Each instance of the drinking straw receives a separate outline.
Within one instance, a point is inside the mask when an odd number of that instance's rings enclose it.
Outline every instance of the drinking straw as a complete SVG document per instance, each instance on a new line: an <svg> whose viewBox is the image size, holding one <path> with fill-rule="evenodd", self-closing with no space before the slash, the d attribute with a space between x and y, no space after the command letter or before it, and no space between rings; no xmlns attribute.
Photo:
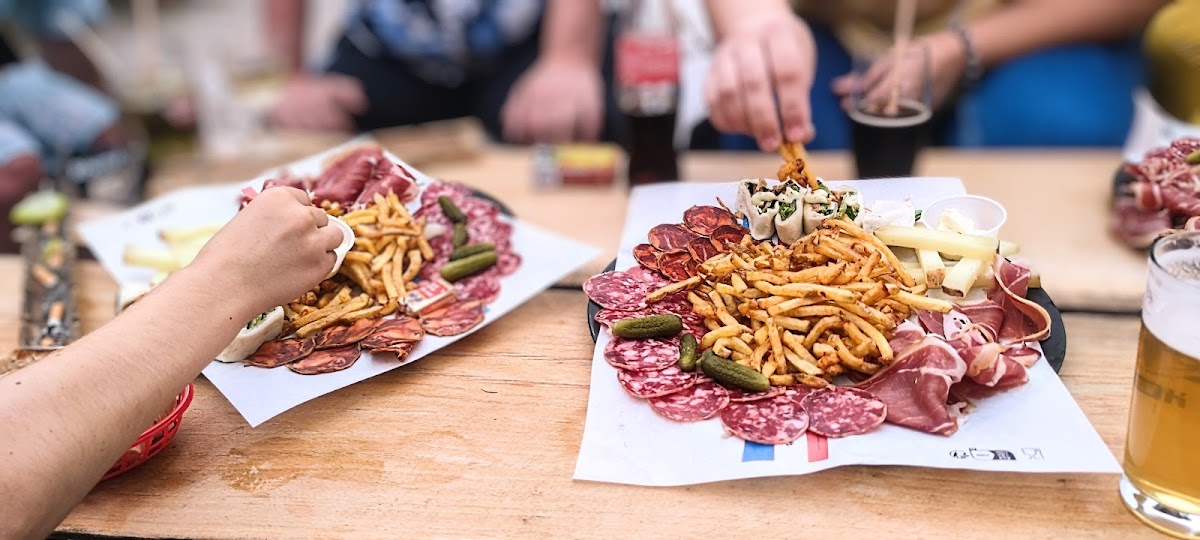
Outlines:
<svg viewBox="0 0 1200 540"><path fill-rule="evenodd" d="M900 90L901 74L903 67L903 56L911 38L915 20L916 0L898 0L894 28L893 68L890 75L890 95L884 113L892 117L899 113L899 107L898 103Z"/></svg>

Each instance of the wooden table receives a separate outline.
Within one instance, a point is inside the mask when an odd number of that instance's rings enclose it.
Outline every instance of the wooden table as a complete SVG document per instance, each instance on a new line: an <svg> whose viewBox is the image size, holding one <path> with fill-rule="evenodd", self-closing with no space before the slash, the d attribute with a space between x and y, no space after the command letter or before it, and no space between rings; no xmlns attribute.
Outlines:
<svg viewBox="0 0 1200 540"><path fill-rule="evenodd" d="M1074 534L1104 537L1152 536L1118 502L1115 475L1008 474L898 467L847 467L805 476L734 481L679 488L646 488L571 480L583 431L592 349L585 322L585 296L576 289L549 290L481 331L428 358L300 406L253 430L205 379L197 380L197 397L169 449L148 464L97 487L61 526L63 532L158 537L602 537L696 537L710 535L745 537L876 535L883 531L903 531L905 537L1048 537ZM479 185L507 203L521 217L609 250L574 279L590 275L611 259L624 215L625 194L616 190L559 190L535 194L528 177L528 158L523 151L499 150L471 163L430 166L430 173ZM1139 321L1137 317L1069 312L1064 317L1070 339L1062 379L1115 455L1121 456ZM1001 199L1015 216L1023 203L1034 209L1055 207L1019 193L1061 173L1065 181L1050 191L1079 194L1078 215L1100 215L1111 153L1084 153L1063 157L1023 154L978 156L931 153L925 163L927 173L964 175L971 189ZM1098 251L1101 225L1034 223L1012 216L1005 235L1022 242L1029 257L1041 264L1047 285L1060 304L1073 273L1045 262L1046 256L1062 256L1044 236L1077 240ZM771 156L701 155L684 161L684 175L701 180L772 174L777 161ZM94 264L78 268L85 332L111 318L114 286ZM1142 279L1125 276L1121 282L1077 298L1104 306L1136 307ZM18 283L1 284L0 341L16 338ZM1109 248L1100 266L1085 275L1111 274L1116 263L1137 275L1140 258ZM813 162L828 179L848 176L849 164L843 155L816 155ZM0 271L16 276L17 260L0 257ZM1066 185L1095 173L1095 187ZM996 171L979 165L984 160L994 165L1012 161L1012 168Z"/></svg>

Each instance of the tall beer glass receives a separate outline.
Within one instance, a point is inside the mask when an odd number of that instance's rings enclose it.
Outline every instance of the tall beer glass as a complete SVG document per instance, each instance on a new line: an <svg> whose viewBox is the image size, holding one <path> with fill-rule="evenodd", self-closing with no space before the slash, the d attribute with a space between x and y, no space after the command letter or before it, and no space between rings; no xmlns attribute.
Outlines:
<svg viewBox="0 0 1200 540"><path fill-rule="evenodd" d="M1183 538L1200 538L1200 231L1172 235L1159 239L1151 249L1147 288L1144 299L1136 372L1132 396L1120 494L1125 503L1137 517L1158 530Z"/></svg>

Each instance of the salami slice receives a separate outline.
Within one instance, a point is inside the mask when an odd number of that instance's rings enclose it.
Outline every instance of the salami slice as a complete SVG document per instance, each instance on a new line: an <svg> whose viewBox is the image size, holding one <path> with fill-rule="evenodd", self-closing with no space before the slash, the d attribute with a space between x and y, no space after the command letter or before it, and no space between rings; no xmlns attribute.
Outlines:
<svg viewBox="0 0 1200 540"><path fill-rule="evenodd" d="M409 341L404 342L397 342L392 345L370 349L370 352L375 353L394 353L397 357L398 360L403 360L416 345L418 342Z"/></svg>
<svg viewBox="0 0 1200 540"><path fill-rule="evenodd" d="M315 349L319 350L342 347L357 343L371 334L375 327L376 321L372 319L360 319L349 325L338 325L327 328L315 337Z"/></svg>
<svg viewBox="0 0 1200 540"><path fill-rule="evenodd" d="M448 197L457 204L461 204L469 194L469 189L460 184L441 181L436 181L429 184L422 193L421 200L421 206L424 208L436 209L440 212L438 197L444 195Z"/></svg>
<svg viewBox="0 0 1200 540"><path fill-rule="evenodd" d="M721 414L721 421L731 433L745 440L762 444L773 445L790 443L801 437L809 427L809 416L801 406L790 396L785 393L771 398L731 403Z"/></svg>
<svg viewBox="0 0 1200 540"><path fill-rule="evenodd" d="M584 292L594 302L607 309L628 311L646 308L645 297L648 291L648 284L639 274L623 271L610 271L589 278L583 285Z"/></svg>
<svg viewBox="0 0 1200 540"><path fill-rule="evenodd" d="M862 389L846 387L833 387L815 391L805 396L802 401L804 409L808 412L811 422L809 428L812 432L828 437L835 438L866 433L883 423L887 413L886 405L872 394Z"/></svg>
<svg viewBox="0 0 1200 540"><path fill-rule="evenodd" d="M706 237L701 237L693 240L688 243L687 249L693 260L699 263L703 263L712 257L720 254L721 252L711 239Z"/></svg>
<svg viewBox="0 0 1200 540"><path fill-rule="evenodd" d="M657 257L659 251L653 246L649 244L639 244L633 248L632 252L635 259L644 267L650 270L658 270Z"/></svg>
<svg viewBox="0 0 1200 540"><path fill-rule="evenodd" d="M651 245L663 251L673 251L686 249L687 243L698 236L681 225L675 224L662 224L654 227L649 231L648 236Z"/></svg>
<svg viewBox="0 0 1200 540"><path fill-rule="evenodd" d="M468 219L468 224L477 220L482 220L495 221L499 213L499 209L494 203L475 196L467 196L459 206L461 210Z"/></svg>
<svg viewBox="0 0 1200 540"><path fill-rule="evenodd" d="M297 373L305 375L311 375L338 371L346 369L353 365L361 355L360 347L357 344L339 348L316 351L300 361L289 364L288 368Z"/></svg>
<svg viewBox="0 0 1200 540"><path fill-rule="evenodd" d="M723 387L711 382L706 382L681 391L648 400L653 410L666 418L682 422L691 422L705 420L715 416L730 405L729 394Z"/></svg>
<svg viewBox="0 0 1200 540"><path fill-rule="evenodd" d="M312 353L316 342L312 339L289 338L264 342L255 353L245 359L244 362L249 365L266 368L273 368L300 360Z"/></svg>
<svg viewBox="0 0 1200 540"><path fill-rule="evenodd" d="M727 388L729 393L731 402L747 402L776 397L784 393L787 388L779 386L772 386L768 391L762 392L751 392L738 388Z"/></svg>
<svg viewBox="0 0 1200 540"><path fill-rule="evenodd" d="M523 262L521 256L507 249L501 251L497 251L498 255L497 262L494 268L500 277L506 277L517 272Z"/></svg>
<svg viewBox="0 0 1200 540"><path fill-rule="evenodd" d="M657 260L660 271L669 279L673 281L680 281L688 279L690 275L688 271L688 262L694 263L690 255L687 251L661 252Z"/></svg>
<svg viewBox="0 0 1200 540"><path fill-rule="evenodd" d="M684 269L686 271L687 277L691 277L696 276L699 272L699 263L694 259L689 258L688 260L683 263Z"/></svg>
<svg viewBox="0 0 1200 540"><path fill-rule="evenodd" d="M500 295L501 287L499 278L492 272L485 272L456 282L454 286L460 298L473 298L479 300L485 304L490 304L496 300Z"/></svg>
<svg viewBox="0 0 1200 540"><path fill-rule="evenodd" d="M468 299L458 301L446 307L434 311L421 317L421 326L427 333L438 336L451 336L461 334L480 324L484 320L483 303L478 300Z"/></svg>
<svg viewBox="0 0 1200 540"><path fill-rule="evenodd" d="M425 333L420 321L404 315L400 315L393 319L381 321L376 325L370 335L361 341L361 346L370 350L383 349L401 343L414 343L423 340Z"/></svg>
<svg viewBox="0 0 1200 540"><path fill-rule="evenodd" d="M678 341L674 339L631 339L615 337L606 346L604 352L605 360L611 365L615 367L633 371L655 371L665 369L677 364L679 357L679 348Z"/></svg>
<svg viewBox="0 0 1200 540"><path fill-rule="evenodd" d="M723 225L719 227L710 235L712 240L723 250L728 243L736 244L740 242L746 234L750 234L747 230L737 225Z"/></svg>
<svg viewBox="0 0 1200 540"><path fill-rule="evenodd" d="M651 371L634 371L622 369L618 369L617 378L622 387L630 394L635 397L644 399L662 396L687 389L696 384L696 374L683 371L676 364L661 370Z"/></svg>
<svg viewBox="0 0 1200 540"><path fill-rule="evenodd" d="M698 206L690 207L684 214L684 223L691 230L702 235L709 236L722 225L735 225L735 217L726 209L714 206Z"/></svg>

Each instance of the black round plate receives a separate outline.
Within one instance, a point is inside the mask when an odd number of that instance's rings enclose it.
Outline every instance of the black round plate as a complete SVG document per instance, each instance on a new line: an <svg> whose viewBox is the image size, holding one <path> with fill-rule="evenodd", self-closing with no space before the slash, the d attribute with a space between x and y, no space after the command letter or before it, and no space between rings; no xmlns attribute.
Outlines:
<svg viewBox="0 0 1200 540"><path fill-rule="evenodd" d="M1061 313L1047 293L1042 288L1032 288L1027 294L1027 298L1047 310L1051 319L1051 332L1049 337L1041 342L1044 355L1055 372L1059 372L1065 359L1067 342L1065 328L1062 318ZM594 302L589 300L587 307L587 319L591 336L594 342L597 340L602 325L595 321L595 315L603 308ZM615 260L604 269L605 272L614 270L616 262Z"/></svg>
<svg viewBox="0 0 1200 540"><path fill-rule="evenodd" d="M510 217L515 217L509 207L499 200L489 194L474 188L468 188L473 196L489 201L495 205L500 213Z"/></svg>

